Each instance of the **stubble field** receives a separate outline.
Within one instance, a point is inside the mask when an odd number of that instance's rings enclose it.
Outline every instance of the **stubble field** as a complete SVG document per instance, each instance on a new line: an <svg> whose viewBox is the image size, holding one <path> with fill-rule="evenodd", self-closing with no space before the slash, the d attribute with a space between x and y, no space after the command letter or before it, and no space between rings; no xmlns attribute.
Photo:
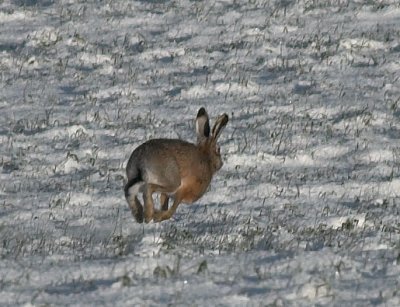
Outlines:
<svg viewBox="0 0 400 307"><path fill-rule="evenodd" d="M399 1L323 0L229 1L88 1L14 0L0 3L0 306L102 305L107 306L159 305L214 306L238 305L243 306L333 305L337 306L400 305L400 9ZM192 206L181 205L173 219L157 224L136 224L124 199L125 165L133 149L146 140L157 137L180 138L195 142L194 117L201 106L205 106L211 117L226 112L231 118L219 141L225 164L215 177L207 194Z"/></svg>

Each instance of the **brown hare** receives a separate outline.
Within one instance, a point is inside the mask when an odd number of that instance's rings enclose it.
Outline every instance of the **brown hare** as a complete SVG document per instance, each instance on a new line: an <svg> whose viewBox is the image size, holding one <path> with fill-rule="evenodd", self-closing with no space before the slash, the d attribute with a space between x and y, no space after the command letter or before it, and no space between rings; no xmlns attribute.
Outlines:
<svg viewBox="0 0 400 307"><path fill-rule="evenodd" d="M153 139L146 142L135 149L131 155L127 164L126 170L128 181L124 189L126 199L133 215L138 223L142 223L143 219L147 223L152 220L159 222L171 218L181 202L192 203L199 199L206 191L211 181L213 174L221 168L223 164L217 142L221 132L228 122L228 114L223 114L217 118L212 130L210 132L209 118L205 109L200 107L196 119L197 145L178 139ZM155 210L152 195L155 191L160 193L160 200L161 210ZM144 209L137 196L139 193L143 193ZM168 208L169 197L174 199L172 207Z"/></svg>

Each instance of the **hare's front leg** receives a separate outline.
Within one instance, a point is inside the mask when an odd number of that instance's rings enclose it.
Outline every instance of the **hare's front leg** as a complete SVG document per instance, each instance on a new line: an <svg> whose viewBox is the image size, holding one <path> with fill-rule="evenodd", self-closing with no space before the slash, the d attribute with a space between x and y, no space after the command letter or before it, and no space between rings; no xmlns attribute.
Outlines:
<svg viewBox="0 0 400 307"><path fill-rule="evenodd" d="M159 219L160 215L169 212L172 208L168 210L169 195L178 189L181 183L181 180L179 176L178 169L174 168L171 172L170 176L164 176L158 178L158 184L151 183L147 183L144 194L145 204L144 212L146 224L154 218L154 222L160 221L165 219ZM152 196L153 192L157 192L161 193L160 197L161 211L155 210Z"/></svg>
<svg viewBox="0 0 400 307"><path fill-rule="evenodd" d="M169 198L167 194L172 191L176 190L176 185L163 186L156 184L147 183L145 187L143 195L144 195L144 218L146 223L148 223L152 220L155 215L159 213L159 211L154 209L154 203L152 195L155 192L161 192L160 200L162 212L168 212L168 204ZM155 221L159 221L156 218Z"/></svg>
<svg viewBox="0 0 400 307"><path fill-rule="evenodd" d="M182 200L182 198L177 195L175 195L174 198L174 202L172 206L167 210L154 212L154 221L159 222L166 220L171 218L172 216L176 211L178 207Z"/></svg>

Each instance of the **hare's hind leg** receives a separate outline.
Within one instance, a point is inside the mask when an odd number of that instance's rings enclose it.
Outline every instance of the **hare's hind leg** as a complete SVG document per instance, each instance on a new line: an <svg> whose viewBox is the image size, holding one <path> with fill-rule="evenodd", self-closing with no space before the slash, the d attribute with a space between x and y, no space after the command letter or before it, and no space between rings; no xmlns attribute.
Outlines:
<svg viewBox="0 0 400 307"><path fill-rule="evenodd" d="M176 211L178 207L182 200L182 197L177 193L174 197L174 201L172 206L169 209L158 212L154 212L154 221L159 222L166 220L171 218L172 216Z"/></svg>
<svg viewBox="0 0 400 307"><path fill-rule="evenodd" d="M154 184L148 183L147 183L143 194L144 202L144 219L146 223L148 223L153 219L154 209L154 204L152 194L157 190L158 186Z"/></svg>
<svg viewBox="0 0 400 307"><path fill-rule="evenodd" d="M161 193L160 197L160 201L161 209L162 211L166 211L168 210L169 196L165 193Z"/></svg>
<svg viewBox="0 0 400 307"><path fill-rule="evenodd" d="M139 182L132 185L131 185L129 181L128 183L125 187L125 196L132 214L138 223L143 223L143 207L139 200L138 201L137 195L139 191L143 185L143 182Z"/></svg>

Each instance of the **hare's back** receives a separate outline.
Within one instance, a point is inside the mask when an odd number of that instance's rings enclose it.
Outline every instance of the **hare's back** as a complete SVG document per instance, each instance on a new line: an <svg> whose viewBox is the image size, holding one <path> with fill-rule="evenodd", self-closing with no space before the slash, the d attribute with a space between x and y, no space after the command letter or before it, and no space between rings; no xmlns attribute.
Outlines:
<svg viewBox="0 0 400 307"><path fill-rule="evenodd" d="M197 155L198 149L194 144L182 140L176 139L153 139L143 143L138 149L143 146L143 151L148 157L151 156L160 158L169 157L173 157L176 159L180 158L181 159L184 157Z"/></svg>
<svg viewBox="0 0 400 307"><path fill-rule="evenodd" d="M175 162L180 164L181 166L194 163L202 158L201 154L196 145L179 139L152 139L147 141L136 148L132 153L127 166L129 168L147 165L151 163L169 163Z"/></svg>
<svg viewBox="0 0 400 307"><path fill-rule="evenodd" d="M197 148L194 144L184 141L176 139L153 139L144 143L135 149L128 164L136 165L144 171L160 172L164 169L166 171L170 171L175 168L179 170L179 171L192 165L195 161L199 159L199 152Z"/></svg>

